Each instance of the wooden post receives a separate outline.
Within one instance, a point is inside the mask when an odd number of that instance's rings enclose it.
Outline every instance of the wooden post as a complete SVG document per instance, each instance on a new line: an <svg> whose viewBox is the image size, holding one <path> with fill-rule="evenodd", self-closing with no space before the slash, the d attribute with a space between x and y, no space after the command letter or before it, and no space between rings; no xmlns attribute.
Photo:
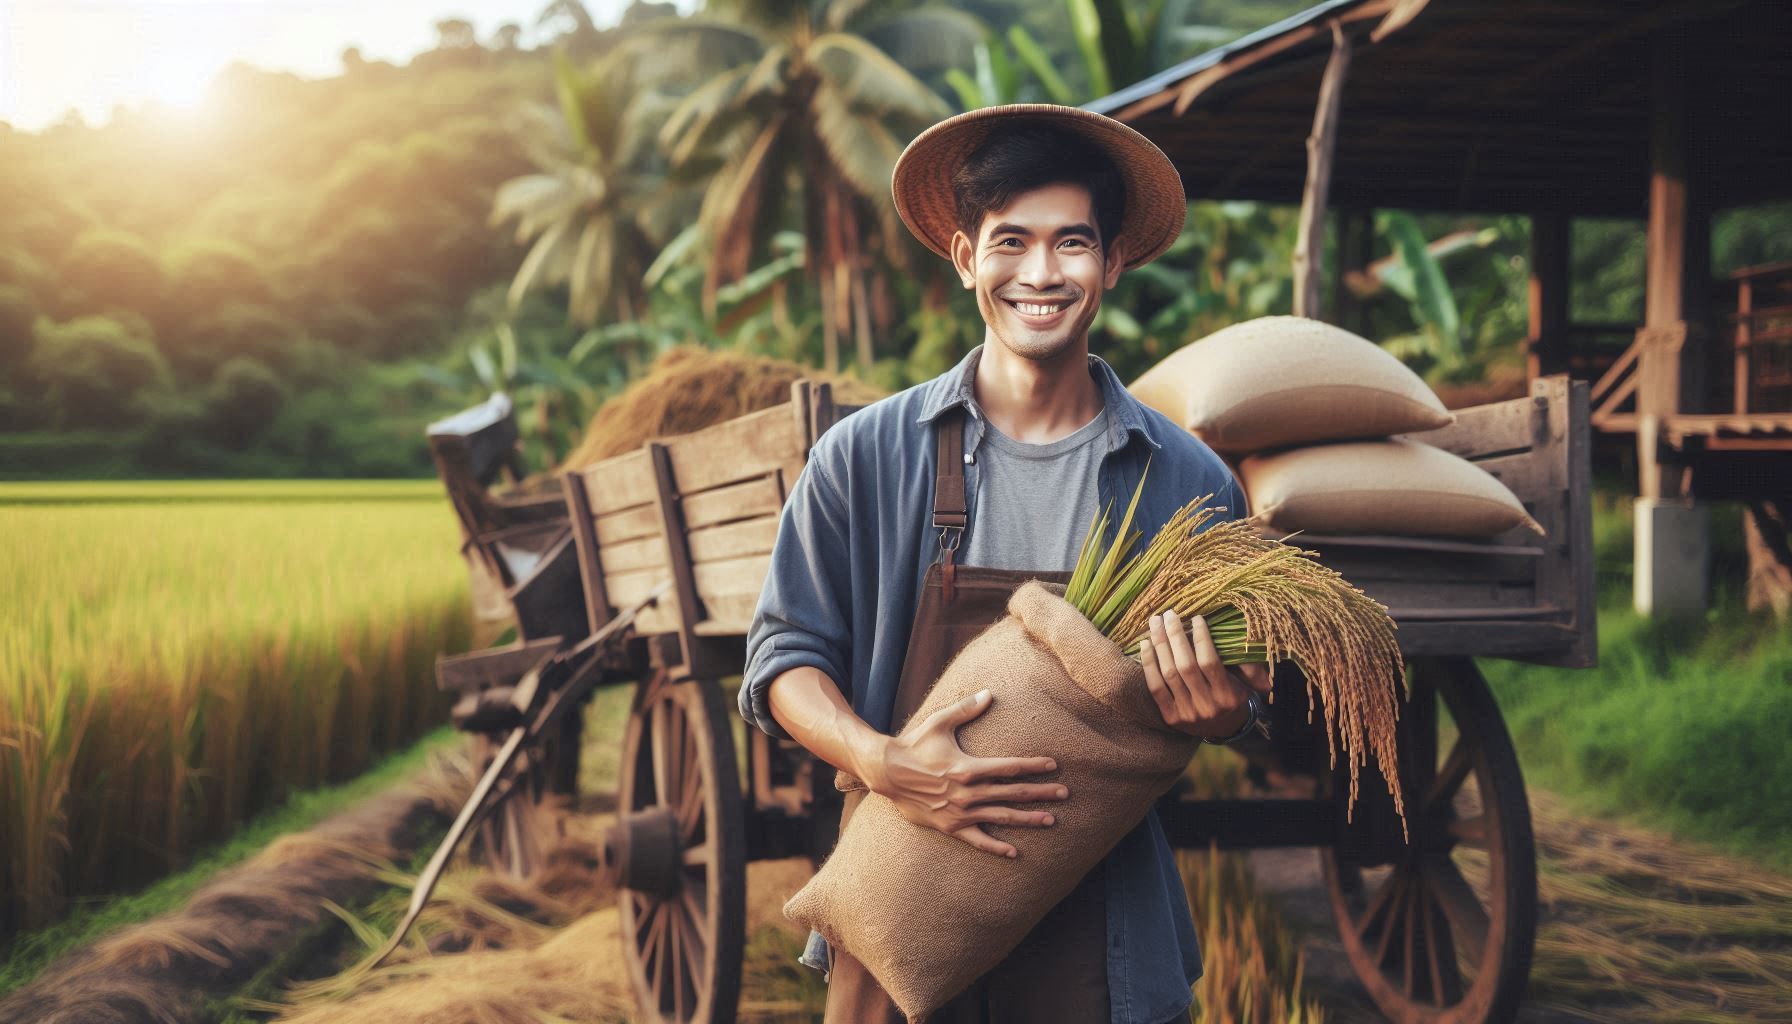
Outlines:
<svg viewBox="0 0 1792 1024"><path fill-rule="evenodd" d="M1736 415L1743 416L1749 412L1751 384L1751 360L1753 316L1752 278L1744 276L1740 279L1738 289L1733 361L1733 410Z"/></svg>
<svg viewBox="0 0 1792 1024"><path fill-rule="evenodd" d="M1340 23L1334 19L1331 23L1333 46L1321 83L1312 132L1307 139L1308 170L1303 192L1296 246L1293 258L1294 292L1294 315L1318 319L1320 315L1320 290L1323 279L1323 235L1341 92L1351 53L1350 43Z"/></svg>
<svg viewBox="0 0 1792 1024"><path fill-rule="evenodd" d="M1526 343L1527 379L1531 381L1569 369L1571 355L1567 333L1569 321L1570 218L1559 212L1537 212L1531 216L1529 296L1529 328Z"/></svg>
<svg viewBox="0 0 1792 1024"><path fill-rule="evenodd" d="M1708 509L1693 502L1683 458L1663 441L1669 419L1682 412L1704 412L1704 343L1707 336L1710 224L1702 161L1696 135L1699 106L1693 99L1700 78L1694 57L1702 53L1689 38L1690 26L1659 30L1651 44L1651 176L1647 238L1645 321L1638 335L1637 446L1639 493L1635 508L1634 605L1639 614L1701 614L1706 606L1710 557Z"/></svg>
<svg viewBox="0 0 1792 1024"><path fill-rule="evenodd" d="M1652 47L1651 179L1647 236L1645 320L1639 335L1639 384L1636 407L1639 417L1669 417L1684 412L1704 412L1704 347L1708 334L1710 219L1695 136L1697 107L1688 99L1698 80L1689 63L1688 29L1658 32ZM1639 488L1643 498L1681 498L1679 466L1661 466L1659 449L1638 450Z"/></svg>

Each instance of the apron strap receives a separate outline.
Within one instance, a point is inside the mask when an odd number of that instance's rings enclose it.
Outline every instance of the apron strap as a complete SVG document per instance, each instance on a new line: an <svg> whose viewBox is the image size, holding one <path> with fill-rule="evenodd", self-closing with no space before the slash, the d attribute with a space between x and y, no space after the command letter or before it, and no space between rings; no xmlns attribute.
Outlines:
<svg viewBox="0 0 1792 1024"><path fill-rule="evenodd" d="M948 604L955 597L954 558L968 520L963 457L963 429L965 412L962 405L942 413L936 425L937 448L933 527L938 532L942 566L942 596Z"/></svg>

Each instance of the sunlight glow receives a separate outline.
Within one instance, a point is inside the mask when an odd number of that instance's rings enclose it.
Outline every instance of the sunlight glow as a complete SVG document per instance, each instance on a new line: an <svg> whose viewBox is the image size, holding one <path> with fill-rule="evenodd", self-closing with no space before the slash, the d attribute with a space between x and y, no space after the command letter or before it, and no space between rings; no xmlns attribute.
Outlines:
<svg viewBox="0 0 1792 1024"><path fill-rule="evenodd" d="M195 111L196 119L206 118L204 101L210 82L234 61L314 79L340 74L342 51L355 45L367 59L403 63L436 44L435 22L450 18L470 19L482 41L507 21L524 28L524 45L531 45L534 22L548 0L203 0L0 0L0 119L26 131L41 131L74 109L89 126L108 122L116 108L156 104ZM617 21L628 0L587 0L586 5L599 25Z"/></svg>

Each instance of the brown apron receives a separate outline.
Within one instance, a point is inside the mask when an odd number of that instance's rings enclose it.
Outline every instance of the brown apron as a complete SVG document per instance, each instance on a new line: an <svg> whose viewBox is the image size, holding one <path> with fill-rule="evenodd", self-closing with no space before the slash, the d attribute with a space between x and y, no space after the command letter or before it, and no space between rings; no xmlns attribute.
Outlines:
<svg viewBox="0 0 1792 1024"><path fill-rule="evenodd" d="M1030 932L1011 954L928 1019L928 1024L1103 1024L1110 1019L1106 970L1106 909L1102 870L1100 864ZM1005 613L1010 594L1028 579L1067 582L1069 572L1034 572L954 565L954 558L967 516L962 457L963 408L947 412L939 428L934 523L940 537L941 558L928 568L922 586L894 706L891 733L898 733L957 652ZM842 949L833 949L824 1024L904 1024L905 1018L864 966ZM862 787L846 793L841 821L842 830L866 792Z"/></svg>

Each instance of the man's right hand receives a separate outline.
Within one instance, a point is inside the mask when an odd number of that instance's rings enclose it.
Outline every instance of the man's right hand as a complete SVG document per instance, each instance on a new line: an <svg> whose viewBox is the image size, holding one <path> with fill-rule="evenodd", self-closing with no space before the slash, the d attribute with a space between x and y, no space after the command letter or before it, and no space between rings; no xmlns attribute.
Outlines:
<svg viewBox="0 0 1792 1024"><path fill-rule="evenodd" d="M1051 826L1055 820L1051 812L1018 809L1007 804L1066 800L1069 789L1058 783L1019 783L1004 781L1013 777L1048 773L1057 767L1051 757L980 758L968 755L957 745L956 730L984 713L994 701L987 689L935 712L918 730L889 738L860 775L870 790L890 799L909 822L942 832L992 854L1014 859L1019 852L1010 844L990 836L980 826L986 824L1039 827Z"/></svg>

